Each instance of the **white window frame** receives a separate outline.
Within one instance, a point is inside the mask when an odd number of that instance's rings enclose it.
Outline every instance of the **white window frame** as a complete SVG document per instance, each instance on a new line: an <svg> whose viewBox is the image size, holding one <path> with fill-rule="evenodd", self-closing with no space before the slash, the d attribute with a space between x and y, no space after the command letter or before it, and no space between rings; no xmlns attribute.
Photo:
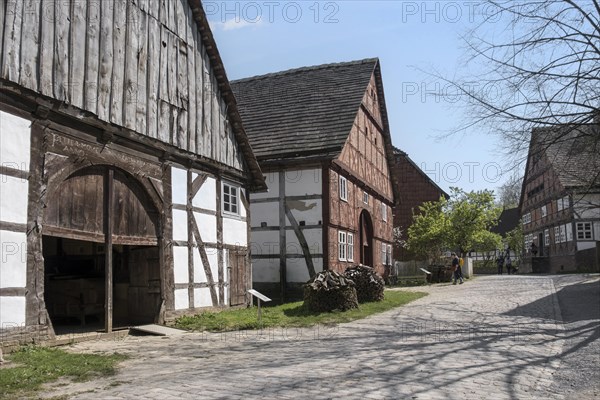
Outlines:
<svg viewBox="0 0 600 400"><path fill-rule="evenodd" d="M546 246L546 247L550 245L550 236L549 229L545 229L544 232L544 246Z"/></svg>
<svg viewBox="0 0 600 400"><path fill-rule="evenodd" d="M240 215L240 201L241 189L239 186L226 182L222 182L222 198L221 200L223 213L231 215ZM232 188L234 192L235 190L235 194L232 194ZM227 196L230 200L225 200Z"/></svg>
<svg viewBox="0 0 600 400"><path fill-rule="evenodd" d="M570 207L570 199L568 195L564 197L563 196L562 202L563 200L563 209L568 210Z"/></svg>
<svg viewBox="0 0 600 400"><path fill-rule="evenodd" d="M347 261L352 262L354 261L353 257L354 249L354 235L355 234L348 232L346 236L347 242L347 251L346 249L347 255Z"/></svg>
<svg viewBox="0 0 600 400"><path fill-rule="evenodd" d="M567 242L566 241L566 225L560 225L560 237L561 243Z"/></svg>
<svg viewBox="0 0 600 400"><path fill-rule="evenodd" d="M576 225L577 240L587 241L588 240L594 240L593 223L591 222L577 222ZM585 237L587 236L588 233L590 237Z"/></svg>
<svg viewBox="0 0 600 400"><path fill-rule="evenodd" d="M554 243L556 244L560 243L560 228L559 226L555 226L554 229Z"/></svg>
<svg viewBox="0 0 600 400"><path fill-rule="evenodd" d="M368 204L369 204L369 197L370 197L368 193L364 191L363 192L363 203Z"/></svg>
<svg viewBox="0 0 600 400"><path fill-rule="evenodd" d="M387 250L387 245L384 243L382 243L381 251L382 259L382 264L384 265L388 265L386 264Z"/></svg>
<svg viewBox="0 0 600 400"><path fill-rule="evenodd" d="M556 200L557 206L557 211L562 211L564 207L563 204L563 198L561 198Z"/></svg>
<svg viewBox="0 0 600 400"><path fill-rule="evenodd" d="M385 222L387 222L388 218L387 213L387 206L386 204L382 202L381 204L382 220Z"/></svg>
<svg viewBox="0 0 600 400"><path fill-rule="evenodd" d="M531 213L527 213L523 215L523 225L531 223Z"/></svg>
<svg viewBox="0 0 600 400"><path fill-rule="evenodd" d="M344 177L340 175L339 178L339 193L340 199L347 202L348 200L348 190L347 179Z"/></svg>
<svg viewBox="0 0 600 400"><path fill-rule="evenodd" d="M392 265L392 246L388 244L387 247L387 255L386 262L387 260L387 265L390 266Z"/></svg>
<svg viewBox="0 0 600 400"><path fill-rule="evenodd" d="M347 261L347 235L345 231L338 231L338 257L339 261Z"/></svg>
<svg viewBox="0 0 600 400"><path fill-rule="evenodd" d="M573 234L572 225L573 224L569 223L565 225L567 236L567 241L573 241Z"/></svg>
<svg viewBox="0 0 600 400"><path fill-rule="evenodd" d="M548 213L547 212L547 206L545 205L541 207L541 212L542 218L546 217Z"/></svg>

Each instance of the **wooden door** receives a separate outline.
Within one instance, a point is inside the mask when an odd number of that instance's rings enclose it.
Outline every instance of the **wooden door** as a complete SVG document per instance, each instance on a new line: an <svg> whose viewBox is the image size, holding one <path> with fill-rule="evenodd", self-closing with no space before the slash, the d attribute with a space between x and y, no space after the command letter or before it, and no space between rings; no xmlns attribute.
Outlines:
<svg viewBox="0 0 600 400"><path fill-rule="evenodd" d="M248 259L246 250L229 250L229 263L228 263L230 274L230 305L232 306L245 304L247 303L246 298L247 294L245 290L249 289L248 284Z"/></svg>

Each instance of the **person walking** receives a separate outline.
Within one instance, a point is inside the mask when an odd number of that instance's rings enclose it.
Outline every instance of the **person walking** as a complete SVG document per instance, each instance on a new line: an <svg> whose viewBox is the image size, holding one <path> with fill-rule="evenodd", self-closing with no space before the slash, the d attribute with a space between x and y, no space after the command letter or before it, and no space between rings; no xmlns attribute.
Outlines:
<svg viewBox="0 0 600 400"><path fill-rule="evenodd" d="M506 258L506 264L507 272L509 275L514 274L514 270L512 268L512 262L510 256L510 254L508 254Z"/></svg>
<svg viewBox="0 0 600 400"><path fill-rule="evenodd" d="M464 280L463 278L459 259L456 254L455 252L451 253L452 260L453 278L453 284L456 285L458 280L460 280L460 284L464 284Z"/></svg>
<svg viewBox="0 0 600 400"><path fill-rule="evenodd" d="M496 263L497 261L498 274L502 275L503 273L504 257L501 253L497 258Z"/></svg>

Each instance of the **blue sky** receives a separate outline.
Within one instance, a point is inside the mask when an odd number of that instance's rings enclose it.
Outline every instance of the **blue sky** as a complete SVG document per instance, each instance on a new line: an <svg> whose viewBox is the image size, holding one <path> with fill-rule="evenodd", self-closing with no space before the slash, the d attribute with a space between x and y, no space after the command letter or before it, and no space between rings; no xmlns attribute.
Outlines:
<svg viewBox="0 0 600 400"><path fill-rule="evenodd" d="M485 10L478 9L478 3L469 1L337 1L333 2L299 1L215 2L203 2L230 80L306 66L376 57L380 58L393 144L404 151L444 189L454 185L467 190L496 189L511 173L499 174L507 166L500 147L494 138L479 132L473 132L440 140L440 136L461 124L465 117L461 102L453 103L428 94L445 87L443 83L434 81L418 70L436 70L447 76L465 73L464 59L465 53L460 36L481 21ZM477 80L475 68L473 80Z"/></svg>

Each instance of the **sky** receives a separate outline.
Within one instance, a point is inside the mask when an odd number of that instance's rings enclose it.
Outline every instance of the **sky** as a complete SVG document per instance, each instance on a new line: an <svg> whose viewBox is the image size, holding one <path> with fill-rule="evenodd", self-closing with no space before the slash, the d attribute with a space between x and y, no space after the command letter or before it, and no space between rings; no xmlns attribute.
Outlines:
<svg viewBox="0 0 600 400"><path fill-rule="evenodd" d="M361 1L357 0L337 1L203 1L228 77L232 80L300 67L378 57L381 63L383 82L393 144L401 149L445 191L454 186L467 190L497 189L511 174L496 138L477 132L448 136L450 131L463 123L467 116L460 100L453 102L431 94L445 89L447 84L433 79L422 71L436 71L446 76L464 75L466 51L461 37L477 24L481 23L486 12L476 1ZM478 72L475 68L473 78L476 82ZM488 29L497 29L492 23Z"/></svg>

